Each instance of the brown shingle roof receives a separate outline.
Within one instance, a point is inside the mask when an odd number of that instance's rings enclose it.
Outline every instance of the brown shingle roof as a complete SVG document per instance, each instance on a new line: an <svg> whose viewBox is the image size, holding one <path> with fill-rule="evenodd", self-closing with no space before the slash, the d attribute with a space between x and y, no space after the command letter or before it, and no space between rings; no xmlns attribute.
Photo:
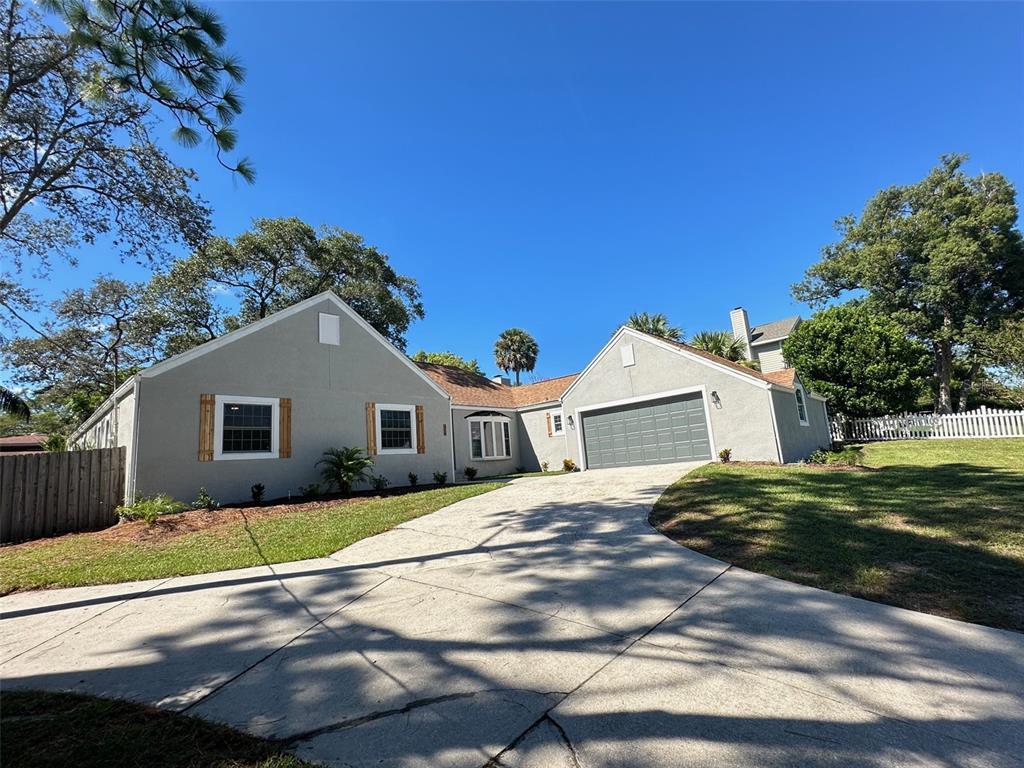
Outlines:
<svg viewBox="0 0 1024 768"><path fill-rule="evenodd" d="M765 378L774 383L791 388L795 386L796 372L795 368L787 368L764 374Z"/></svg>
<svg viewBox="0 0 1024 768"><path fill-rule="evenodd" d="M760 372L724 358L704 351L682 342L667 339L642 332L631 328L630 330L641 335L672 345L705 359L730 368L738 372L759 380L771 383L777 383Z"/></svg>
<svg viewBox="0 0 1024 768"><path fill-rule="evenodd" d="M578 374L553 378L517 387L496 383L485 377L456 367L422 362L416 362L418 366L436 383L451 395L455 405L483 406L512 409L557 400Z"/></svg>

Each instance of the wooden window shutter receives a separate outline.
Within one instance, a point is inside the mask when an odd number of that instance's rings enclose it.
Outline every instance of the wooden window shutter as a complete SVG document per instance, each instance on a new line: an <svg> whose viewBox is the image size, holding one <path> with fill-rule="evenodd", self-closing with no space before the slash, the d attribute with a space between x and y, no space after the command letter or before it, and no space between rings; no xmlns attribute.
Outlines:
<svg viewBox="0 0 1024 768"><path fill-rule="evenodd" d="M547 434L549 437L553 435L552 422L551 413L545 413L546 418Z"/></svg>
<svg viewBox="0 0 1024 768"><path fill-rule="evenodd" d="M417 441L417 453L422 454L426 453L426 440L424 424L424 407L421 405L416 405L415 409Z"/></svg>
<svg viewBox="0 0 1024 768"><path fill-rule="evenodd" d="M279 458L291 458L292 450L291 430L292 412L292 403L290 398L280 398L279 405Z"/></svg>
<svg viewBox="0 0 1024 768"><path fill-rule="evenodd" d="M373 456L377 454L376 439L376 416L375 403L369 401L366 405L367 452L368 456Z"/></svg>
<svg viewBox="0 0 1024 768"><path fill-rule="evenodd" d="M214 455L215 396L213 394L200 394L199 442L198 455L198 461L213 461Z"/></svg>

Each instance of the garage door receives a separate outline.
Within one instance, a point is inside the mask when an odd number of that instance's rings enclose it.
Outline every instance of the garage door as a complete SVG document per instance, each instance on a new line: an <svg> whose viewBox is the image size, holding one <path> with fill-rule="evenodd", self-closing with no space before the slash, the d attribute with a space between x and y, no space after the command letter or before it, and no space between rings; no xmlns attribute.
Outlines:
<svg viewBox="0 0 1024 768"><path fill-rule="evenodd" d="M584 446L588 468L595 468L664 463L712 458L702 396L699 392L685 396L647 402L632 406L589 412L582 415Z"/></svg>

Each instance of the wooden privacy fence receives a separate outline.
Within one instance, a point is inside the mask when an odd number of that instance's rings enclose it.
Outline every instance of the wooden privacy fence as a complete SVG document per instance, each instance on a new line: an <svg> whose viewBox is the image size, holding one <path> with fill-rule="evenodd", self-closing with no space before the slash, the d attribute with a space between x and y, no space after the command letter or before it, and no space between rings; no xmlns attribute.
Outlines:
<svg viewBox="0 0 1024 768"><path fill-rule="evenodd" d="M975 411L952 414L914 414L890 415L879 417L832 420L831 427L833 441L863 441L952 438L1024 437L1024 410L1009 410L991 409L983 406Z"/></svg>
<svg viewBox="0 0 1024 768"><path fill-rule="evenodd" d="M117 522L116 507L122 504L124 495L126 449L120 448L0 456L0 543L12 543L77 531L94 530L111 526Z"/></svg>

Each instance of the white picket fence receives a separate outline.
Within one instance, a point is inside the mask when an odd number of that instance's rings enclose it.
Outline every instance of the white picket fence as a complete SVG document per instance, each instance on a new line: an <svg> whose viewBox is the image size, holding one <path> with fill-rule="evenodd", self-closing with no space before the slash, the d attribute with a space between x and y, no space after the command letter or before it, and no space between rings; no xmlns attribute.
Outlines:
<svg viewBox="0 0 1024 768"><path fill-rule="evenodd" d="M974 411L952 414L898 414L879 417L833 420L831 426L832 438L836 442L950 438L1024 437L1024 410L1008 410L992 409L982 406Z"/></svg>

